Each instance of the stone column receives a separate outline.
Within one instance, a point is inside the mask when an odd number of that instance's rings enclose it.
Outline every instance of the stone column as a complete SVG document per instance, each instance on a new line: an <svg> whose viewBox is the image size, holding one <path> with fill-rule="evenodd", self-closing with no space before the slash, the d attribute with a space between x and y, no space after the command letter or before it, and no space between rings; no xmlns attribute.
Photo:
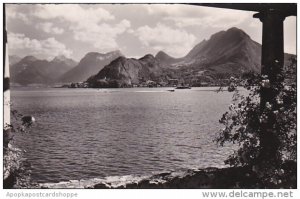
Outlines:
<svg viewBox="0 0 300 199"><path fill-rule="evenodd" d="M3 120L4 124L3 134L4 134L3 138L3 142L4 152L5 152L8 146L11 136L11 130L10 123L11 125L10 118L10 98L9 79L9 75L10 77L9 70L8 54L7 37L6 25L5 16L5 5L3 6L4 18L4 27L3 31L4 41L3 40L4 44L3 50L4 52L3 60L4 58L3 82L3 89L4 93L3 94L3 108L4 116Z"/></svg>
<svg viewBox="0 0 300 199"><path fill-rule="evenodd" d="M268 66L274 65L274 62L277 61L277 66L278 64L281 68L283 66L284 60L284 47L283 28L283 24L285 17L285 15L279 11L271 9L264 12L261 12L254 15L255 18L259 18L263 25L262 49L262 74L267 74L267 76L271 72Z"/></svg>
<svg viewBox="0 0 300 199"><path fill-rule="evenodd" d="M275 108L277 106L276 101L276 97L279 93L278 89L276 89L283 79L282 73L284 62L284 48L283 25L284 20L285 16L281 11L270 9L263 12L258 13L254 15L255 18L259 18L263 25L262 49L261 66L261 73L265 79L265 82L261 89L261 97L260 101L261 111L261 115L263 115L263 119L260 125L260 147L261 145L260 153L258 159L259 163L263 163L264 164L269 162L273 164L279 162L277 158L277 154L279 145L279 139L277 134L276 136L276 130L273 125L276 121L275 115L264 111L266 110L267 106Z"/></svg>

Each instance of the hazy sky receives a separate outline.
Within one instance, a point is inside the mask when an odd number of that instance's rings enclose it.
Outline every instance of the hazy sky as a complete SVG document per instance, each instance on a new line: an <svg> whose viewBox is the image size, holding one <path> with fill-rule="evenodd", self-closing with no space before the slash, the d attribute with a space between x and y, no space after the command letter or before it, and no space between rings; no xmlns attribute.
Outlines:
<svg viewBox="0 0 300 199"><path fill-rule="evenodd" d="M174 4L131 4L127 5L97 4L61 4L57 5L53 4L31 4L15 5L11 4L6 6L6 14L9 48L9 54L18 55L22 57L28 55L33 55L39 58L50 59L58 55L64 55L78 61L87 53L92 51L103 53L115 50L120 50L126 57L140 57L146 54L150 53L155 55L159 50L163 50L170 55L176 57L181 57L185 55L198 43L204 39L208 39L213 34L219 31L228 29L232 27L237 27L244 30L254 40L261 43L262 31L262 25L260 21L252 17L254 12L186 5ZM296 17L287 17L284 25L285 41L285 52L296 54Z"/></svg>

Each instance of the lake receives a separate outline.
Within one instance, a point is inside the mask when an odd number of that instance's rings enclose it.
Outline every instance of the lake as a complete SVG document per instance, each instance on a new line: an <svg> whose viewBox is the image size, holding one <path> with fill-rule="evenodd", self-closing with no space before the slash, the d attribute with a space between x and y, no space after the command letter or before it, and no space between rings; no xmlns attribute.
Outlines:
<svg viewBox="0 0 300 199"><path fill-rule="evenodd" d="M225 167L223 161L232 151L232 146L217 147L213 140L221 127L218 121L231 103L232 93L226 92L215 92L216 88L205 87L169 92L167 88L92 89L39 88L13 88L11 94L12 107L25 115L35 116L36 122L27 134L16 134L14 143L20 148L26 150L24 156L30 164L31 180L38 183L97 178L111 176L134 175L144 175L164 171L173 171L192 168L217 167Z"/></svg>

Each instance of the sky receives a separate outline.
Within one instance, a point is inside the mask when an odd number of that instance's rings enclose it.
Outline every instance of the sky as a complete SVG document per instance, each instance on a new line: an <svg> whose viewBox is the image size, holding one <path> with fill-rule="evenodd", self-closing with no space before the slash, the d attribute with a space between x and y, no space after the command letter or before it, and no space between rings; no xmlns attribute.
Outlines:
<svg viewBox="0 0 300 199"><path fill-rule="evenodd" d="M56 56L63 55L78 61L82 58L89 52L95 52L104 53L116 50L120 50L124 56L138 58L150 53L154 55L161 50L174 57L183 57L197 44L205 39L209 39L212 34L232 27L236 27L243 30L255 41L261 44L262 32L262 23L257 19L253 18L254 12L215 8L178 4L62 4L6 4L6 18L8 37L8 46L10 55L17 55L21 57L32 55L42 59L52 59ZM296 54L296 17L286 17L284 24L284 28L285 52L289 53Z"/></svg>

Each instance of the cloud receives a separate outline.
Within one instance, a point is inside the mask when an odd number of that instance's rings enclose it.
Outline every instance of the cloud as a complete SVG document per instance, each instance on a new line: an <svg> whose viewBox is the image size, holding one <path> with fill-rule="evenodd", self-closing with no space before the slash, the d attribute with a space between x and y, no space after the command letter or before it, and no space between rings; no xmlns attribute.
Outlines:
<svg viewBox="0 0 300 199"><path fill-rule="evenodd" d="M27 37L23 34L17 33L9 33L8 36L8 41L9 53L11 54L15 54L19 56L24 56L31 55L39 57L39 58L50 59L56 56L60 55L64 55L69 58L72 53L72 51L66 48L66 46L55 39L55 38L51 37L43 40L31 39Z"/></svg>
<svg viewBox="0 0 300 199"><path fill-rule="evenodd" d="M52 4L50 5L38 5L35 12L32 14L36 17L41 19L48 20L55 19L60 20L72 31L73 35L72 35L75 40L88 43L99 49L100 51L109 50L113 50L118 48L117 40L117 36L125 32L131 25L130 21L124 19L118 22L114 21L115 17L108 11L98 6L88 7L84 7L77 4L64 4L56 5ZM46 26L44 31L50 30L52 27Z"/></svg>
<svg viewBox="0 0 300 199"><path fill-rule="evenodd" d="M72 27L74 34L74 38L79 41L88 42L92 44L95 47L102 50L110 50L117 49L118 45L116 41L118 35L122 34L123 33L130 27L130 22L127 20L122 20L122 21L114 25L106 24L107 23L99 24L91 24L88 30L88 32L85 28L78 26L76 26Z"/></svg>
<svg viewBox="0 0 300 199"><path fill-rule="evenodd" d="M130 29L127 29L127 33L132 34L134 33L134 30L132 28L128 28Z"/></svg>
<svg viewBox="0 0 300 199"><path fill-rule="evenodd" d="M7 20L15 19L23 21L24 23L29 24L30 22L28 15L23 14L25 13L20 13L18 10L18 5L14 5L10 4L11 5L6 6L6 16Z"/></svg>
<svg viewBox="0 0 300 199"><path fill-rule="evenodd" d="M161 50L165 51L173 56L177 56L176 57L185 55L193 46L195 44L196 38L193 34L189 33L184 30L180 29L174 29L170 27L160 23L158 23L155 27L143 26L138 28L135 33L143 45L150 47L158 51Z"/></svg>
<svg viewBox="0 0 300 199"><path fill-rule="evenodd" d="M36 28L39 29L40 29L47 33L56 34L62 34L64 31L64 29L57 27L54 26L53 23L49 22L44 22L46 23L41 23L36 25Z"/></svg>
<svg viewBox="0 0 300 199"><path fill-rule="evenodd" d="M248 12L229 9L212 8L201 6L181 5L171 4L173 5L161 4L155 5L146 5L145 7L147 11L150 15L157 15L161 16L163 20L169 21L173 22L176 26L181 27L196 26L200 26L208 28L210 27L217 28L225 28L235 26L241 23L247 19L247 18L252 17L252 13Z"/></svg>
<svg viewBox="0 0 300 199"><path fill-rule="evenodd" d="M188 6L176 4L146 4L148 5L143 5L146 10L147 10L148 14L153 15L159 15L163 17L174 16L179 16L184 17L189 16L194 14L194 6Z"/></svg>
<svg viewBox="0 0 300 199"><path fill-rule="evenodd" d="M111 20L115 17L109 13L111 12L109 12L103 8L99 7L88 8L84 9L84 8L77 4L45 4L43 5L36 5L36 8L33 14L35 16L42 19L57 19L78 23L84 26L85 22L95 23L99 23L101 21Z"/></svg>

